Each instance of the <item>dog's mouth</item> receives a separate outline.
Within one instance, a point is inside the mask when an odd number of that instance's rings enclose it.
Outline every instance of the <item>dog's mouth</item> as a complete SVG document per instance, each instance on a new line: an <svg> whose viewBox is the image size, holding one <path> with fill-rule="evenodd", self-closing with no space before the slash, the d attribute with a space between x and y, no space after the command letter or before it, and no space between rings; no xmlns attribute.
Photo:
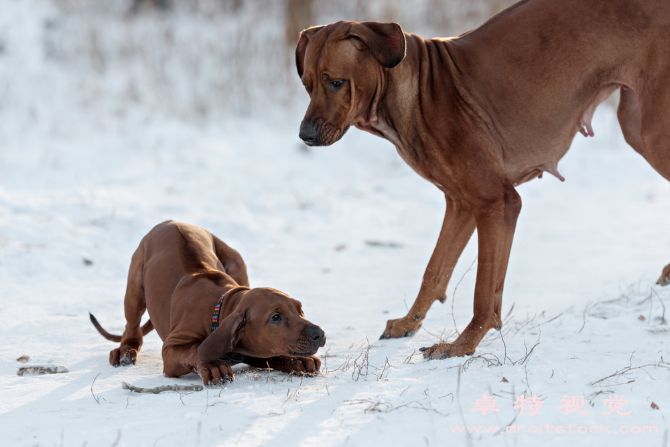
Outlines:
<svg viewBox="0 0 670 447"><path fill-rule="evenodd" d="M342 128L337 127L329 123L325 123L323 119L319 119L315 121L313 126L314 130L313 134L309 134L305 137L301 136L305 144L311 147L325 146L329 146L339 141L351 126L346 125Z"/></svg>
<svg viewBox="0 0 670 447"><path fill-rule="evenodd" d="M318 346L317 348L302 352L298 352L290 350L289 353L290 355L295 356L303 357L306 356L310 356L316 354L318 350Z"/></svg>
<svg viewBox="0 0 670 447"><path fill-rule="evenodd" d="M301 337L294 345L289 347L288 351L290 355L297 356L308 356L316 354L319 348L325 346L325 335L317 341L310 340L306 337Z"/></svg>

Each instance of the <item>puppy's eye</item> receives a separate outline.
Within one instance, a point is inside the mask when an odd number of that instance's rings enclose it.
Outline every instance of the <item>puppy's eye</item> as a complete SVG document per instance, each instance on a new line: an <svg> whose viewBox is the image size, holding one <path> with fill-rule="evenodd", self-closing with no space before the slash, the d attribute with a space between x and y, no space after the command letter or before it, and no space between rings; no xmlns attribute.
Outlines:
<svg viewBox="0 0 670 447"><path fill-rule="evenodd" d="M332 81L328 83L328 87L331 92L335 92L339 90L342 86L343 84L343 80L335 80L337 81Z"/></svg>
<svg viewBox="0 0 670 447"><path fill-rule="evenodd" d="M284 320L280 314L274 314L270 319L270 321L274 323L278 323Z"/></svg>

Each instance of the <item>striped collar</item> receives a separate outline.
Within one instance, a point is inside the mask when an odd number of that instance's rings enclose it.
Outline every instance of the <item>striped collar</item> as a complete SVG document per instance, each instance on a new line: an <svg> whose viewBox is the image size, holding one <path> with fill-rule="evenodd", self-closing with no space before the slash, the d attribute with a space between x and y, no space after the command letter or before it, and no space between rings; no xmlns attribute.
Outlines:
<svg viewBox="0 0 670 447"><path fill-rule="evenodd" d="M218 328L220 321L220 316L221 308L227 295L229 297L239 291L244 290L249 290L249 288L244 286L238 286L232 288L223 294L221 296L217 302L215 306L211 321L211 328L212 332Z"/></svg>
<svg viewBox="0 0 670 447"><path fill-rule="evenodd" d="M218 328L220 315L221 307L226 296L228 292L222 294L217 303L215 306L214 311L212 317L211 328L212 332L216 330Z"/></svg>

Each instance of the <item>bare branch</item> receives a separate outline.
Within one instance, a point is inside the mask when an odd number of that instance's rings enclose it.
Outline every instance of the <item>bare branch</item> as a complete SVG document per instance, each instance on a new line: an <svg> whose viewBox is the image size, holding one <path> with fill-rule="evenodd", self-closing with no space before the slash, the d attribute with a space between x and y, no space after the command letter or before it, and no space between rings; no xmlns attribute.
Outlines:
<svg viewBox="0 0 670 447"><path fill-rule="evenodd" d="M127 390L138 393L154 394L158 394L162 392L171 391L179 392L180 391L203 391L203 385L166 385L153 388L142 388L129 385L125 382L121 382L121 387Z"/></svg>

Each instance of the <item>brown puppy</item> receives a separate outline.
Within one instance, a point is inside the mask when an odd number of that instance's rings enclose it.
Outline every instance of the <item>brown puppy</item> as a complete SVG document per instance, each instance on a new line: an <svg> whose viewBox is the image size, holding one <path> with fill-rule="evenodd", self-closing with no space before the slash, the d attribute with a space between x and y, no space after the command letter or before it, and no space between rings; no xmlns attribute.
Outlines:
<svg viewBox="0 0 670 447"><path fill-rule="evenodd" d="M250 289L245 264L239 253L201 227L167 220L153 228L142 240L131 261L124 304L127 323L123 336L111 335L103 329L91 314L91 322L105 338L121 343L120 347L110 352L110 364L114 366L134 364L144 336L154 327L163 341L162 353L165 376L178 377L193 371L198 372L205 384L234 379L231 367L235 362L263 368L271 368L289 373L314 374L319 371L321 361L314 355L326 340L323 330L304 318L300 302L277 290L269 288ZM140 319L146 309L151 319L141 328ZM217 304L223 295L221 304L217 309ZM214 319L219 326L214 329Z"/></svg>
<svg viewBox="0 0 670 447"><path fill-rule="evenodd" d="M447 208L440 236L423 278L418 297L405 317L389 321L381 338L410 336L418 330L434 300L445 301L447 284L463 248L477 227L479 248L473 320L453 343L440 343L424 350L427 359L472 354L489 328L501 328L502 292L521 200L514 187L548 172L563 180L556 167L578 131L592 137L591 119L596 106L617 89L622 90L618 116L626 141L663 176L670 181L670 51L670 10L667 0L525 0L498 14L479 28L456 38L424 39L416 35L404 33L398 23L339 22L303 30L296 49L297 71L311 99L300 129L300 138L310 146L335 144L351 125L393 142L402 158L419 174L445 193ZM670 266L666 266L659 283L670 284Z"/></svg>

